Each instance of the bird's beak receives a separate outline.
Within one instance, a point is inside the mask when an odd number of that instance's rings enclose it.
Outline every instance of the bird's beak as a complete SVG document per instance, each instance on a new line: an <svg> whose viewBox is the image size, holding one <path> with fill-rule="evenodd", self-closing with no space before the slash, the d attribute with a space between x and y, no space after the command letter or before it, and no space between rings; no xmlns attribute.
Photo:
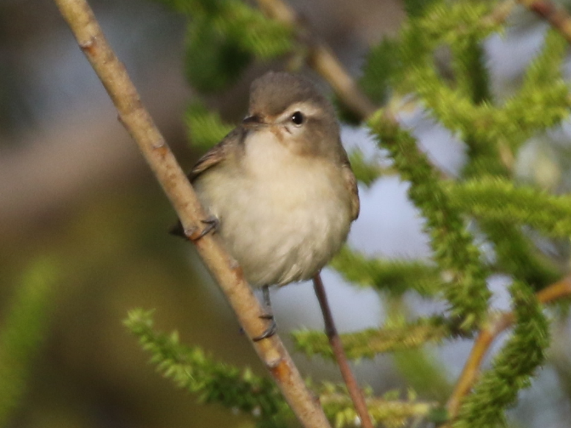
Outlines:
<svg viewBox="0 0 571 428"><path fill-rule="evenodd" d="M242 124L245 128L252 129L257 128L266 124L263 120L259 115L250 115L252 116L248 116L243 119Z"/></svg>

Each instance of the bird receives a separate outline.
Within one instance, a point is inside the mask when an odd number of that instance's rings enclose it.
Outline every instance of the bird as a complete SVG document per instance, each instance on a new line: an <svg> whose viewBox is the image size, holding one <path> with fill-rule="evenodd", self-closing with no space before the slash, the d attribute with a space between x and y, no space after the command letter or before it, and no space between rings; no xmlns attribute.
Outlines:
<svg viewBox="0 0 571 428"><path fill-rule="evenodd" d="M272 324L257 340L271 336L275 331L268 286L280 286L311 279L328 263L346 241L352 222L358 218L360 206L357 182L340 137L340 130L334 107L309 79L297 74L270 71L253 81L250 88L248 113L242 122L198 160L188 175L201 203L210 216L203 221L207 224L201 236L213 230L219 234L226 249L242 268L246 280L253 288L262 288ZM174 234L185 235L180 222L173 230Z"/></svg>

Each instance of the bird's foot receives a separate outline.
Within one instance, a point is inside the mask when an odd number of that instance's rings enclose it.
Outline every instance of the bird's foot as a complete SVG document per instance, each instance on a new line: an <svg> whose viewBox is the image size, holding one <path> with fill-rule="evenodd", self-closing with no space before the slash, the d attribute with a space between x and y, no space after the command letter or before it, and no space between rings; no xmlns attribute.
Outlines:
<svg viewBox="0 0 571 428"><path fill-rule="evenodd" d="M190 238L191 240L196 241L197 241L209 233L212 232L214 233L218 231L220 223L219 219L216 216L212 215L207 218L208 219L201 220L202 223L206 225L202 231L196 236Z"/></svg>
<svg viewBox="0 0 571 428"><path fill-rule="evenodd" d="M252 340L257 342L275 335L275 334L277 330L277 325L275 321L274 315L270 313L259 316L261 319L265 319L270 321L270 325L266 328L262 334L258 336L253 338Z"/></svg>

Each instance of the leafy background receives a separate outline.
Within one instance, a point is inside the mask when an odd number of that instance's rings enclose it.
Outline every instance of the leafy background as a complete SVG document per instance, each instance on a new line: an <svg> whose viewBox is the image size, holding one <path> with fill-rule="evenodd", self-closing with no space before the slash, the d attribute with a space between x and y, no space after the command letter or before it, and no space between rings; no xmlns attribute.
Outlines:
<svg viewBox="0 0 571 428"><path fill-rule="evenodd" d="M200 345L221 360L264 373L248 343L241 337L236 322L189 246L164 233L175 216L140 156L115 118L113 107L50 2L6 0L0 4L0 243L0 326L7 327L28 322L15 302L22 295L36 296L33 314L39 319L37 332L30 332L29 345L13 351L19 358L0 373L27 373L27 386L16 409L5 413L7 426L61 427L138 426L251 426L251 418L214 406L195 405L195 397L177 389L156 374L135 340L120 323L132 307L155 308L154 318L161 330L178 329L181 341ZM183 116L195 95L185 82L184 75L205 72L184 61L182 40L199 36L186 33L183 17L156 3L137 1L108 2L103 0L91 2L110 40L127 66L146 103L184 165L190 165L202 149L188 146ZM430 253L427 237L421 232L422 222L406 195L407 185L390 172L368 188L362 187L363 210L349 240L368 254L425 260ZM368 48L395 31L403 14L399 2L360 2L292 2L355 74L359 73ZM445 400L469 350L468 340L379 358L357 365L358 376L380 393L412 385L426 399ZM569 415L569 333L566 321L555 324L549 364L512 413L520 426L563 426ZM523 10L515 14L513 28L504 38L493 37L484 44L491 68L491 86L498 97L507 97L521 83L522 71L540 47L545 25ZM521 178L558 193L567 191L570 179L567 125L527 141L516 163ZM379 297L373 290L351 288L330 270L324 275L339 327L345 331L377 326L403 302ZM273 299L281 333L303 327L320 329L320 316L310 286L295 285L279 291ZM422 114L412 112L404 119L416 129L432 160L451 174L459 173L466 155L454 137ZM220 108L223 120L231 124L243 115L249 81L268 68L282 68L282 64L275 62L247 68L244 76L222 95L207 95L206 104ZM348 147L360 147L367 159L375 157L390 170L384 154L372 149L373 140L361 129L345 128L342 134ZM316 379L338 379L335 367L317 357L310 360L296 354L301 370ZM491 281L496 307L507 308L507 277L497 274ZM539 240L539 244L553 260L566 264L566 242ZM431 313L444 308L407 295L405 304L417 313ZM202 90L225 82L202 80ZM382 56L392 46L388 41L375 52ZM377 101L388 95L373 85ZM39 351L34 350L35 337L43 338ZM11 343L6 334L0 343Z"/></svg>

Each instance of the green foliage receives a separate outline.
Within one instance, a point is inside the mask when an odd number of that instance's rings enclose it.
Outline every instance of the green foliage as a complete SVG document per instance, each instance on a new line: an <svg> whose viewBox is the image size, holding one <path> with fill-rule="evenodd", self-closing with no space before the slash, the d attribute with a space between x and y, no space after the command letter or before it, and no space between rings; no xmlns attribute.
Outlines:
<svg viewBox="0 0 571 428"><path fill-rule="evenodd" d="M251 54L243 49L238 43L216 28L211 19L206 17L195 19L187 31L187 42L185 66L186 76L195 88L205 93L213 92L224 88L235 82L241 73L250 62L252 58Z"/></svg>
<svg viewBox="0 0 571 428"><path fill-rule="evenodd" d="M293 30L282 23L268 19L258 10L239 0L158 0L188 17L185 70L189 81L199 92L210 93L220 91L235 83L245 69L255 58L261 60L270 60L294 50Z"/></svg>
<svg viewBox="0 0 571 428"><path fill-rule="evenodd" d="M515 224L531 226L547 236L567 238L571 236L571 199L570 195L555 196L531 187L517 186L510 180L485 177L481 179L476 179L456 184L449 184L446 188L448 194L453 205L459 209L480 218Z"/></svg>
<svg viewBox="0 0 571 428"><path fill-rule="evenodd" d="M462 406L458 417L453 424L453 428L487 428L506 425L503 413L504 408L513 403L517 397L518 391L529 386L532 374L544 361L545 357L544 353L549 344L549 337L548 324L537 300L528 287L522 283L514 282L510 289L513 300L513 309L516 319L516 325L512 336L499 355L495 358L492 368L485 373L475 387L473 392L465 401Z"/></svg>
<svg viewBox="0 0 571 428"><path fill-rule="evenodd" d="M404 6L405 10L408 16L412 18L422 16L425 11L435 0L404 0Z"/></svg>
<svg viewBox="0 0 571 428"><path fill-rule="evenodd" d="M503 108L502 126L507 141L512 148L518 148L529 138L541 131L559 124L569 116L569 109L571 102L567 85L563 80L562 71L563 63L567 49L567 44L564 38L554 30L549 30L546 35L543 50L531 64L528 68L522 85L518 93L508 100Z"/></svg>
<svg viewBox="0 0 571 428"><path fill-rule="evenodd" d="M404 427L409 419L422 417L432 421L432 414L435 408L434 404L425 403L417 401L417 396L413 391L409 390L406 399L400 400L398 391L391 391L387 393L382 397L371 397L371 390L365 391L369 413L373 421L382 421L384 427L391 428ZM350 427L358 425L358 418L353 405L348 397L345 388L341 388L332 384L325 384L321 391L319 399L324 408L326 413L329 418L335 421L335 427L340 428L346 426Z"/></svg>
<svg viewBox="0 0 571 428"><path fill-rule="evenodd" d="M481 104L490 100L489 76L486 66L485 54L482 46L477 38L473 37L466 37L455 41L451 47L453 54L453 63L455 82L457 90L462 93L476 104Z"/></svg>
<svg viewBox="0 0 571 428"><path fill-rule="evenodd" d="M176 332L168 335L155 331L151 312L138 309L130 312L124 323L132 334L136 336L143 348L152 354L151 361L162 375L172 380L178 387L186 389L198 395L200 401L208 403L219 403L233 411L239 410L257 417L257 426L261 428L278 428L285 427L292 414L276 386L270 379L254 375L248 368L242 370L228 364L217 362L197 346L189 347L180 343ZM370 398L368 402L372 417L383 420L386 426L401 426L408 418L428 415L433 409L434 405L416 401L416 396L411 393L406 400L393 399L389 401ZM325 384L319 388L319 398L328 417L336 421L336 427L352 426L356 418L356 413L344 387L331 384Z"/></svg>
<svg viewBox="0 0 571 428"><path fill-rule="evenodd" d="M401 294L409 290L414 290L422 296L433 296L442 286L443 281L437 267L419 261L385 260L377 258L369 258L355 250L344 247L333 260L330 265L340 272L346 280L358 285L375 288L393 294Z"/></svg>
<svg viewBox="0 0 571 428"><path fill-rule="evenodd" d="M477 327L486 314L490 293L487 288L486 281L488 273L481 260L480 253L474 243L471 234L466 230L460 211L454 208L441 185L438 173L418 147L414 138L407 132L396 126L396 122L379 113L371 119L369 124L378 137L380 144L388 149L393 160L402 177L410 182L409 197L421 211L426 220L425 230L430 234L435 259L446 276L447 282L455 285L442 288L451 306L451 315L462 319L461 329L468 331Z"/></svg>
<svg viewBox="0 0 571 428"><path fill-rule="evenodd" d="M369 161L365 159L363 154L361 150L356 149L349 155L352 169L356 177L360 183L366 186L372 185L376 180L381 175L382 171L379 165L374 161Z"/></svg>
<svg viewBox="0 0 571 428"><path fill-rule="evenodd" d="M391 77L396 75L400 65L398 53L399 51L399 46L397 41L389 38L385 38L377 45L372 47L368 53L366 58L366 62L363 69L363 74L359 81L359 85L367 94L371 100L379 104L385 101L388 94L390 81Z"/></svg>
<svg viewBox="0 0 571 428"><path fill-rule="evenodd" d="M51 308L57 275L57 269L52 262L46 259L41 259L29 266L21 282L16 289L16 293L0 330L0 391L0 426L6 426L11 412L16 408L24 393L32 361L46 333L49 313Z"/></svg>
<svg viewBox="0 0 571 428"><path fill-rule="evenodd" d="M491 295L487 283L492 272L512 277L511 296L517 324L508 342L464 402L454 427L491 427L504 421L503 413L542 362L547 343L547 324L533 293L563 276L561 270L538 250L528 231L534 230L549 238L568 238L571 234L571 197L551 195L531 186L519 186L513 176L514 159L528 140L562 124L568 118L571 99L562 71L568 44L554 29L546 31L543 46L523 71L521 83L506 100L494 93L485 47L488 37L501 33L506 27L494 1L404 0L407 17L399 33L370 49L358 85L378 105L394 95L387 110L375 113L367 122L380 147L388 150L393 169L409 184L408 195L422 217L433 253L431 261L387 260L344 247L331 264L348 281L360 287L372 287L387 299L398 299L411 292L428 299L444 298L448 305L444 313L410 320L390 319L383 327L342 335L342 342L350 359L372 359L382 353L393 352L397 368L420 393L429 396L431 387L440 390L434 395L443 407L451 388L443 370L423 347L460 337L468 338L495 319L489 304ZM306 38L238 0L161 0L190 18L187 42L187 75L194 86L205 93L221 90L237 80L244 69L255 60L265 61L292 52L304 55ZM176 339L152 332L149 316L139 311L131 315L130 327L153 354L161 372L203 398L248 412L261 408L260 425L279 426L279 421L290 416L272 384L236 368L217 363L198 349L181 346ZM467 159L458 177L445 177L419 147L415 130L405 130L400 124L395 102L404 98L465 143ZM369 393L367 399L373 419L387 426L401 426L412 416L435 421L438 407L410 397L406 400L380 399ZM186 119L191 140L203 148L213 146L231 129L217 115L196 102L188 108ZM327 384L319 395L327 413L338 427L354 424L356 415L343 388ZM300 331L293 334L298 349L310 356L333 357L326 337L322 332ZM357 150L349 155L360 184L370 187L385 171ZM343 120L357 123L363 119L348 116L340 98L336 99ZM482 241L493 248L485 258Z"/></svg>
<svg viewBox="0 0 571 428"><path fill-rule="evenodd" d="M229 0L213 0L209 1L201 0L157 0L161 3L166 5L176 11L183 14L188 15L194 14L199 15L203 15L205 14L214 15L221 12Z"/></svg>
<svg viewBox="0 0 571 428"><path fill-rule="evenodd" d="M144 311L139 309L131 311L125 321L125 325L138 339L143 348L152 354L151 361L157 366L157 370L166 377L172 379L177 386L198 394L199 400L208 403L219 403L228 408L251 414L255 413L260 415L260 419L265 421L264 426L280 427L284 425L276 415L284 417L282 413L288 413L288 409L276 385L267 378L263 378L255 375L248 369L242 370L224 363L217 362L206 354L198 347L188 347L180 343L176 332L169 335L155 332L153 326L152 311Z"/></svg>
<svg viewBox="0 0 571 428"><path fill-rule="evenodd" d="M190 140L194 146L204 149L208 149L222 140L224 136L232 130L232 126L224 123L221 119L218 113L209 111L204 105L198 102L194 102L187 108L185 118Z"/></svg>
<svg viewBox="0 0 571 428"><path fill-rule="evenodd" d="M443 317L419 318L417 321L396 326L389 326L379 329L368 329L354 333L340 335L347 356L351 359L374 358L381 353L399 351L419 347L428 342L439 343L451 335L451 327ZM293 333L297 349L309 356L318 355L331 359L334 357L326 335L320 332L301 330Z"/></svg>

